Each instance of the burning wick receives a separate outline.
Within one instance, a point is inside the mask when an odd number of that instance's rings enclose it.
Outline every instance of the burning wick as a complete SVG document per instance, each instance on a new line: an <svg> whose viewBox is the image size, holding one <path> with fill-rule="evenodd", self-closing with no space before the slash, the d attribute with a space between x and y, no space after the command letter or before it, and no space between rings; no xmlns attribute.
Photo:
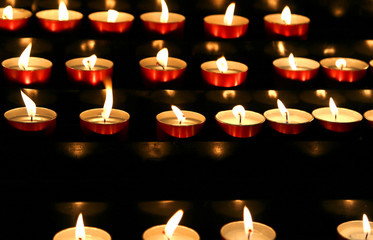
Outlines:
<svg viewBox="0 0 373 240"><path fill-rule="evenodd" d="M163 70L165 70L167 66L168 60L168 54L169 56L168 49L166 48L164 48L160 50L157 54L156 58L157 62L156 64L162 67Z"/></svg>
<svg viewBox="0 0 373 240"><path fill-rule="evenodd" d="M163 70L165 70L165 66L161 64L157 61L156 65L157 63L157 66L161 66Z"/></svg>
<svg viewBox="0 0 373 240"><path fill-rule="evenodd" d="M248 240L252 239L251 238L251 235L253 231L251 230L253 229L249 229L248 232Z"/></svg>

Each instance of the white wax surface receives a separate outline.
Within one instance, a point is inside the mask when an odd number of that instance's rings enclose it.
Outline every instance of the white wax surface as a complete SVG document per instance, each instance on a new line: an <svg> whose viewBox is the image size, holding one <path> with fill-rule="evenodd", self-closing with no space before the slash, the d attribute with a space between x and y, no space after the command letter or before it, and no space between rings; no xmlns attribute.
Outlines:
<svg viewBox="0 0 373 240"><path fill-rule="evenodd" d="M156 117L157 121L161 122L162 123L174 126L191 126L203 123L206 119L203 115L192 111L181 110L185 118L186 118L181 125L180 125L174 112L171 110L172 111L167 111L159 113Z"/></svg>
<svg viewBox="0 0 373 240"><path fill-rule="evenodd" d="M83 65L72 65L74 66L69 66L72 68L76 70L94 71L108 69L108 67L106 66L99 65L95 65L92 69L88 69Z"/></svg>
<svg viewBox="0 0 373 240"><path fill-rule="evenodd" d="M14 116L8 119L8 120L16 122L29 123L38 123L52 120L53 119L52 117L40 115L36 114L32 121L31 120L30 116L26 115L20 115Z"/></svg>
<svg viewBox="0 0 373 240"><path fill-rule="evenodd" d="M305 24L310 22L310 19L307 17L300 15L295 14L291 14L291 22L290 24L286 24L281 18L281 14L279 13L275 14L270 14L265 16L264 19L266 21L272 23L286 25L294 25Z"/></svg>
<svg viewBox="0 0 373 240"><path fill-rule="evenodd" d="M117 109L112 109L109 118L104 122L102 115L101 115L103 111L103 108L97 108L93 109L87 110L80 114L80 119L84 121L92 123L108 125L111 124L116 124L121 123L127 121L130 117L128 113L124 111Z"/></svg>
<svg viewBox="0 0 373 240"><path fill-rule="evenodd" d="M124 121L125 121L125 119L114 117L109 117L105 122L102 116L93 116L88 118L82 119L88 122L99 124L115 124L120 123Z"/></svg>
<svg viewBox="0 0 373 240"><path fill-rule="evenodd" d="M97 12L89 14L88 18L94 21L107 22L108 15L108 11L104 11L100 12ZM117 17L115 22L113 23L119 23L132 21L134 20L134 16L130 14L122 12L119 12L118 17Z"/></svg>
<svg viewBox="0 0 373 240"><path fill-rule="evenodd" d="M183 69L186 68L187 64L186 62L180 59L172 57L169 57L168 60L167 66L165 70L165 71L169 70L168 71ZM157 65L157 61L156 57L149 57L143 59L139 62L140 66L144 68L156 70L163 70L163 68L161 66Z"/></svg>
<svg viewBox="0 0 373 240"><path fill-rule="evenodd" d="M32 13L29 11L24 9L18 8L13 8L13 20L19 19L23 19L28 18L32 16ZM0 8L0 16L2 16L4 9L5 8ZM0 18L6 20L8 19Z"/></svg>
<svg viewBox="0 0 373 240"><path fill-rule="evenodd" d="M349 109L343 108L338 108L338 113L337 122L329 107L323 107L325 108L321 108L314 110L312 114L313 114L315 118L325 121L332 122L346 123L353 122L361 121L363 116L359 113L355 111Z"/></svg>
<svg viewBox="0 0 373 240"><path fill-rule="evenodd" d="M240 73L242 71L235 69L229 69L225 72L221 72L218 68L210 68L206 69L203 69L209 72L219 73L226 74Z"/></svg>
<svg viewBox="0 0 373 240"><path fill-rule="evenodd" d="M114 64L112 61L105 59L101 58L97 58L96 64L92 70L87 69L84 65L83 62L84 57L80 57L82 58L77 58L71 59L69 60L65 63L66 67L77 70L81 70L86 71L104 70L110 68L112 68Z"/></svg>
<svg viewBox="0 0 373 240"><path fill-rule="evenodd" d="M287 70L298 71L307 70L311 70L319 68L320 64L317 61L310 59L299 57L295 57L294 60L296 64L297 68L295 69L291 69L289 62L289 58L287 57L283 57L285 58L280 58L273 61L273 65L277 67L278 68Z"/></svg>
<svg viewBox="0 0 373 240"><path fill-rule="evenodd" d="M244 222L242 221L235 221L237 222L232 222L227 224L222 227L220 231L222 239L229 240L246 240L249 238L248 237L244 230ZM270 227L266 225L261 223L253 222L253 232L251 236L250 240L274 240L276 237L276 232Z"/></svg>
<svg viewBox="0 0 373 240"><path fill-rule="evenodd" d="M221 122L228 124L235 125L243 125L241 126L253 125L261 123L263 123L265 120L264 116L258 113L250 111L245 111L245 118L241 120L241 124L240 124L238 119L234 116L231 110L224 110L226 111L221 111L217 114L216 115L216 119Z"/></svg>
<svg viewBox="0 0 373 240"><path fill-rule="evenodd" d="M178 120L175 115L175 117L163 118L162 117L161 122L167 124L171 125L186 126L195 125L201 123L201 121L197 119L191 119L189 118L185 119L180 125Z"/></svg>
<svg viewBox="0 0 373 240"><path fill-rule="evenodd" d="M342 236L347 239L354 240L363 240L365 239L365 235L363 231L363 224L362 220L354 220L352 221L345 222L341 224L337 227L337 229L338 233ZM373 240L373 235L371 234L368 238L368 240ZM371 228L373 228L373 223L369 221Z"/></svg>
<svg viewBox="0 0 373 240"><path fill-rule="evenodd" d="M312 121L313 119L312 115L304 111L295 109L287 109L289 112L288 120L288 124L297 124L306 123ZM281 112L277 109L272 109L265 112L264 115L268 120L275 122L282 123L286 123L286 119L282 116Z"/></svg>
<svg viewBox="0 0 373 240"><path fill-rule="evenodd" d="M225 236L227 240L248 240L247 235L243 229L236 229L227 233ZM261 232L255 231L251 234L250 240L271 240L271 239L261 233Z"/></svg>
<svg viewBox="0 0 373 240"><path fill-rule="evenodd" d="M36 115L33 119L33 121L30 120L32 119L28 116L26 107L18 107L20 108L15 108L8 111L4 113L4 117L9 120L15 122L34 123L38 123L52 120L56 118L57 114L52 110L46 108L38 107L36 109Z"/></svg>
<svg viewBox="0 0 373 240"><path fill-rule="evenodd" d="M337 69L343 71L359 71L367 69L370 66L365 62L357 59L349 58L341 58L344 59L346 62L346 67L342 68L344 69L342 70L336 67L336 62L338 59L342 59L339 57L333 57L329 58L326 58L321 60L320 63L324 68L335 69Z"/></svg>
<svg viewBox="0 0 373 240"><path fill-rule="evenodd" d="M161 70L168 71L181 69L179 68L181 67L169 65L164 68L162 66L158 65L147 65L143 67L155 70L158 70L163 71Z"/></svg>
<svg viewBox="0 0 373 240"><path fill-rule="evenodd" d="M245 64L239 62L231 61L227 61L228 68L228 72L227 73L223 73L221 74L232 74L236 73L245 72L249 69L248 68ZM208 61L201 64L201 69L207 71L217 73L221 73L219 70L217 67L216 62L217 61Z"/></svg>
<svg viewBox="0 0 373 240"><path fill-rule="evenodd" d="M190 228L184 226L178 225L174 232L172 237L171 240L199 240L200 238L197 232ZM164 240L166 239L163 233L165 228L165 225L159 225L150 228L145 231L143 235L143 240Z"/></svg>
<svg viewBox="0 0 373 240"><path fill-rule="evenodd" d="M59 10L57 9L49 9L51 10L46 10L40 11L36 13L36 17L39 18L48 20L59 21ZM68 10L68 20L63 20L61 21L77 20L81 19L83 16L84 15L79 12L71 10Z"/></svg>
<svg viewBox="0 0 373 240"><path fill-rule="evenodd" d="M223 14L218 14L214 15L206 16L204 19L204 21L211 24L222 25L227 26L224 22L224 19L225 15ZM234 15L233 17L232 24L228 26L235 26L245 25L249 23L249 21L247 18L240 16Z"/></svg>
<svg viewBox="0 0 373 240"><path fill-rule="evenodd" d="M160 23L161 13L162 12L149 12L140 15L140 19L144 21ZM167 23L175 23L185 21L185 17L183 15L175 13L169 12L169 15Z"/></svg>

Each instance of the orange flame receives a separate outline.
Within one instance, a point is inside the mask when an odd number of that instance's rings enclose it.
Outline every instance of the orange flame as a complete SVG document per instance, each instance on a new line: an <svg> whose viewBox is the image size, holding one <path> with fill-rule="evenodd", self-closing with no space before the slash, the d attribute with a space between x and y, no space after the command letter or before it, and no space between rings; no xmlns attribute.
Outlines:
<svg viewBox="0 0 373 240"><path fill-rule="evenodd" d="M229 26L232 25L234 13L235 7L235 3L232 3L227 7L226 12L224 18L224 24Z"/></svg>

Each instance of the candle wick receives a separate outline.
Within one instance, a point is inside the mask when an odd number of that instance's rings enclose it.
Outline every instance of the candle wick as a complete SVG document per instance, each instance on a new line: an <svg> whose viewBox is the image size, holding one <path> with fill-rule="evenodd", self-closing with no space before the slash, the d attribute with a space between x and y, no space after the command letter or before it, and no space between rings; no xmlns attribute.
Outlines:
<svg viewBox="0 0 373 240"><path fill-rule="evenodd" d="M369 239L368 238L369 233L366 233L365 238L365 240Z"/></svg>
<svg viewBox="0 0 373 240"><path fill-rule="evenodd" d="M248 240L250 240L252 232L252 229L249 229L248 234Z"/></svg>
<svg viewBox="0 0 373 240"><path fill-rule="evenodd" d="M239 116L239 123L241 126L242 122L242 117L240 113L238 114Z"/></svg>
<svg viewBox="0 0 373 240"><path fill-rule="evenodd" d="M157 65L161 66L163 70L165 70L165 66L164 66L158 62L157 61Z"/></svg>

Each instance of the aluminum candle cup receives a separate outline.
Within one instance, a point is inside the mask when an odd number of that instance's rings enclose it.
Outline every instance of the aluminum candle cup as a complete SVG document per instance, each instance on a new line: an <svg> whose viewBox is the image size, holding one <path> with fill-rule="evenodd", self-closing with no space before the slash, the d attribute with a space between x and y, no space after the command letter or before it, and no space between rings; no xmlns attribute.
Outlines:
<svg viewBox="0 0 373 240"><path fill-rule="evenodd" d="M92 69L88 69L84 66L83 61L84 58L76 58L70 60L65 63L68 76L73 80L83 83L87 83L92 85L96 85L105 79L111 77L113 72L113 67L114 63L111 61L106 59L98 58L97 59L96 63Z"/></svg>
<svg viewBox="0 0 373 240"><path fill-rule="evenodd" d="M26 131L41 131L45 129L55 127L57 114L52 110L46 108L38 107L36 109L36 113L35 117L31 120L31 117L28 115L26 107L22 107L18 108L12 109L4 113L4 116L9 124L13 127L19 130Z"/></svg>
<svg viewBox="0 0 373 240"><path fill-rule="evenodd" d="M122 131L127 131L128 129L130 116L127 112L120 110L116 109L112 109L109 117L105 122L102 116L103 108L95 108L97 109L92 109L84 111L80 114L80 123L82 127L87 129L95 133L106 135L112 135Z"/></svg>
<svg viewBox="0 0 373 240"><path fill-rule="evenodd" d="M140 66L141 74L143 78L152 82L167 82L178 79L182 78L184 74L187 64L186 62L178 58L168 57L168 61L167 65L163 70L163 66L157 65L157 57L151 57L143 59L139 62Z"/></svg>
<svg viewBox="0 0 373 240"><path fill-rule="evenodd" d="M32 12L29 11L24 9L18 8L13 8L13 19L10 19L0 18L0 29L3 30L12 31L16 31L20 29L25 27L28 23L31 16L32 16ZM0 16L4 15L3 14L4 8L0 8Z"/></svg>
<svg viewBox="0 0 373 240"><path fill-rule="evenodd" d="M264 20L265 31L266 31L268 35L276 36L291 37L306 38L308 33L309 26L310 20L309 18L304 16L295 14L291 14L291 23L289 24L284 23L284 22L281 18L281 13L278 13L274 14L265 15Z"/></svg>
<svg viewBox="0 0 373 240"><path fill-rule="evenodd" d="M2 62L2 64L4 71L5 78L6 78L10 81L28 85L38 83L44 83L48 81L50 77L52 68L52 62L46 59L35 57L30 57L29 60L27 70L21 69L18 65L19 57L15 57L13 58L7 59Z"/></svg>
<svg viewBox="0 0 373 240"><path fill-rule="evenodd" d="M79 12L71 10L68 10L69 19L67 20L59 20L59 10L57 9L49 9L51 10L46 10L40 11L36 13L36 17L37 17L39 22L43 28L44 29L48 31L57 33L60 32L68 31L72 30L77 27L77 26L83 17L83 16L84 15Z"/></svg>
<svg viewBox="0 0 373 240"><path fill-rule="evenodd" d="M357 127L364 117L359 113L353 110L338 107L338 115L337 120L336 120L329 107L322 107L324 108L320 108L313 110L312 115L317 119L321 126L328 130L338 132L347 132L352 130Z"/></svg>
<svg viewBox="0 0 373 240"><path fill-rule="evenodd" d="M237 86L245 82L247 75L248 67L244 64L238 62L232 61L227 61L228 67L228 71L224 73L220 72L216 64L216 61L209 61L201 64L201 68L202 76L206 82L212 85L222 87L232 87Z"/></svg>
<svg viewBox="0 0 373 240"><path fill-rule="evenodd" d="M344 222L337 227L338 239L341 240L364 240L366 235L363 231L363 221L361 220L356 220L352 221ZM372 240L373 236L371 234L368 238L368 240ZM373 228L373 223L369 222L371 228Z"/></svg>
<svg viewBox="0 0 373 240"><path fill-rule="evenodd" d="M179 124L179 122L174 112L172 111L167 111L160 113L156 116L157 124L164 132L171 136L178 138L186 138L191 137L195 135L201 131L206 119L203 115L195 112L189 111L182 111L186 119L183 123Z"/></svg>
<svg viewBox="0 0 373 240"><path fill-rule="evenodd" d="M178 225L175 230L172 236L172 239L177 240L199 240L200 238L198 233L194 230L190 228L184 226ZM164 232L165 228L166 225L160 225L149 228L143 234L142 239L145 240L164 240L165 238Z"/></svg>
<svg viewBox="0 0 373 240"><path fill-rule="evenodd" d="M296 69L292 69L289 63L289 58L285 57L284 58L280 58L273 61L273 64L275 72L281 77L286 79L302 81L307 81L317 76L319 69L320 65L317 61L310 59L298 57L295 57L294 59L296 63L297 67Z"/></svg>
<svg viewBox="0 0 373 240"><path fill-rule="evenodd" d="M240 124L239 122L233 114L231 110L224 110L226 111L221 111L216 114L215 118L220 127L228 134L234 137L242 138L246 138L254 136L259 133L262 128L265 119L263 115L252 111L245 111L245 117Z"/></svg>
<svg viewBox="0 0 373 240"><path fill-rule="evenodd" d="M111 240L111 237L109 233L101 229L92 227L84 227L85 232L86 236L85 239L88 240ZM53 238L53 240L76 240L75 231L76 227L72 227L63 230L57 233Z"/></svg>
<svg viewBox="0 0 373 240"><path fill-rule="evenodd" d="M279 109L274 109L268 110L263 114L272 128L277 131L284 134L299 134L305 131L309 127L312 122L314 118L310 113L301 110L295 109L288 109L289 113L289 120L287 123L282 115Z"/></svg>
<svg viewBox="0 0 373 240"><path fill-rule="evenodd" d="M232 222L225 225L221 228L220 233L223 240L228 240L247 239L247 236L244 230L244 222L242 221L235 221L237 222ZM253 232L250 239L257 240L274 240L276 237L276 232L270 227L266 225L261 223L253 222Z"/></svg>
<svg viewBox="0 0 373 240"><path fill-rule="evenodd" d="M131 28L132 25L134 20L134 16L130 14L122 12L119 12L118 16L115 22L109 22L107 21L108 15L108 11L102 11L100 12L90 13L88 17L93 26L98 32L103 33L123 33L127 31Z"/></svg>
<svg viewBox="0 0 373 240"><path fill-rule="evenodd" d="M369 66L366 62L360 60L349 58L343 58L346 62L347 65L341 69L336 66L336 61L341 58L333 57L331 58L326 58L320 61L320 63L325 74L331 79L336 80L340 82L354 82L361 79L362 78L366 75L367 70Z"/></svg>
<svg viewBox="0 0 373 240"><path fill-rule="evenodd" d="M204 19L204 25L205 33L210 36L226 39L238 38L241 37L247 32L249 21L247 18L240 16L235 15L233 16L233 20L231 25L225 25L224 23L224 19L225 15L223 14L216 14L218 15L214 15L206 16Z"/></svg>
<svg viewBox="0 0 373 240"><path fill-rule="evenodd" d="M148 12L150 13L145 13L140 15L140 18L142 22L144 27L148 32L153 33L160 34L162 35L174 33L180 34L184 31L185 18L183 15L175 13L169 13L168 21L166 22L161 22L160 20L161 16L161 12Z"/></svg>

